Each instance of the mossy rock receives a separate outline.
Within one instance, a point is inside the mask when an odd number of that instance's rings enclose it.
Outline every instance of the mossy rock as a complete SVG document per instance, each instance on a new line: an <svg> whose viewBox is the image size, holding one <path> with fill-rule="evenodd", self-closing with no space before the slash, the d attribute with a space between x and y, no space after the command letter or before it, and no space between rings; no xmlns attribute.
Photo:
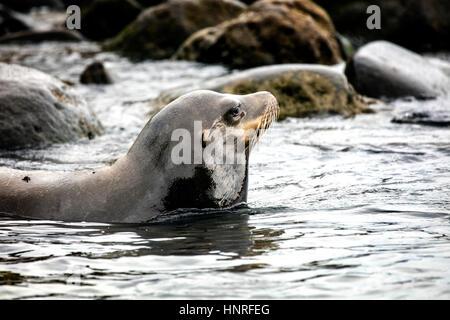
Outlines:
<svg viewBox="0 0 450 320"><path fill-rule="evenodd" d="M258 66L285 63L312 63L332 65L342 61L334 27L332 22L324 10L309 0L260 0L249 6L247 10L235 18L222 23L216 26L200 30L188 38L177 51L173 58L179 60L186 60L207 63L221 63L234 68L244 69Z"/></svg>
<svg viewBox="0 0 450 320"><path fill-rule="evenodd" d="M104 50L117 51L122 54L139 60L146 59L163 59L171 57L176 51L183 41L193 33L201 29L218 24L226 20L233 18L243 11L246 7L243 3L233 0L173 0L144 10L138 17L119 34L113 39L104 43Z"/></svg>
<svg viewBox="0 0 450 320"><path fill-rule="evenodd" d="M263 81L255 81L251 79L241 80L228 86L221 91L225 93L242 94L248 94L260 91L270 91L277 99L280 106L280 120L289 117L304 117L327 114L339 114L345 116L350 116L367 111L365 105L350 91L339 89L328 79L322 75L309 71L299 71L297 72L289 72L280 75L272 79Z"/></svg>
<svg viewBox="0 0 450 320"><path fill-rule="evenodd" d="M206 89L223 93L242 94L248 94L260 91L269 91L276 97L280 106L280 120L289 117L307 117L321 115L332 115L353 116L357 114L373 112L364 101L353 89L348 83L344 74L335 67L299 64L283 64L256 68L217 78L195 85L177 88L163 93L154 103L157 107L161 108L183 94L193 90Z"/></svg>

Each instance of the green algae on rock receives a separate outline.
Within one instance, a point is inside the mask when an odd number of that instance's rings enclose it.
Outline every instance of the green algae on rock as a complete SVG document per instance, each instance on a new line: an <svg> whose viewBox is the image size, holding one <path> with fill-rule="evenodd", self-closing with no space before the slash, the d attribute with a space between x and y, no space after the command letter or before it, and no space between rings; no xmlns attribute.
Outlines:
<svg viewBox="0 0 450 320"><path fill-rule="evenodd" d="M209 80L196 85L180 87L162 93L154 102L157 107L161 108L183 94L198 89L207 89L223 93L246 94L258 91L269 91L277 98L280 108L280 120L289 117L304 117L320 115L329 115L338 114L344 116L353 116L360 113L373 112L364 101L353 89L348 83L344 74L338 70L337 66L332 67L315 65L299 64L283 64L255 68Z"/></svg>

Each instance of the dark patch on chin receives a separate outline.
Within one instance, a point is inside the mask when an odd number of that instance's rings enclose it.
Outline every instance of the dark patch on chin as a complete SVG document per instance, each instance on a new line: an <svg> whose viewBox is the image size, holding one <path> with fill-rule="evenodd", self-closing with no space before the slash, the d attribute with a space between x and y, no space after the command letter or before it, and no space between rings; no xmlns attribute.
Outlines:
<svg viewBox="0 0 450 320"><path fill-rule="evenodd" d="M169 189L168 195L164 198L163 202L166 210L169 211L181 208L218 208L219 206L217 202L210 198L210 194L215 187L215 183L211 177L212 172L204 167L196 167L194 175L192 178L181 178L174 181Z"/></svg>

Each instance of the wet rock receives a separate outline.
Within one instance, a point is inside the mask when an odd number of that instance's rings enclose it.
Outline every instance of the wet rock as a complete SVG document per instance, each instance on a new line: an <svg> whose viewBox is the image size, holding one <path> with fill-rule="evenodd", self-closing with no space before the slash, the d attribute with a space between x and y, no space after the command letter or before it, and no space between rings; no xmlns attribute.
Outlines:
<svg viewBox="0 0 450 320"><path fill-rule="evenodd" d="M170 90L161 94L155 103L158 107L162 107L183 94L198 89L206 89L224 93L243 94L253 93L257 91L270 91L277 99L280 106L280 119L287 117L303 117L328 114L339 114L345 116L352 116L359 113L372 112L360 96L349 86L345 76L337 67L332 67L316 65L296 64L282 64L255 68L206 81L199 84Z"/></svg>
<svg viewBox="0 0 450 320"><path fill-rule="evenodd" d="M260 0L251 5L246 11L236 18L216 26L199 31L186 40L173 58L184 60L190 60L209 63L222 63L237 68L243 68L280 63L315 63L331 65L339 62L341 58L334 28L330 19L324 10L309 0Z"/></svg>
<svg viewBox="0 0 450 320"><path fill-rule="evenodd" d="M169 58L177 49L182 42L193 33L199 30L222 22L238 15L246 6L238 1L230 0L173 0L154 7L149 8L142 12L136 20L128 26L113 40L105 44L105 49L109 50L118 51L125 55L140 59L160 59Z"/></svg>
<svg viewBox="0 0 450 320"><path fill-rule="evenodd" d="M328 11L338 31L354 39L361 39L365 42L384 39L416 51L425 51L449 49L450 45L449 38L450 40L450 1L436 0L344 0L340 1L332 0L316 0L316 3L320 5ZM377 30L369 30L366 26L366 21L369 16L366 12L369 5L378 5L381 10L381 29Z"/></svg>
<svg viewBox="0 0 450 320"><path fill-rule="evenodd" d="M41 31L31 30L29 31L25 31L17 32L5 35L0 38L0 44L21 43L38 43L48 41L82 41L83 39L81 34L74 30L71 31L67 30L55 30Z"/></svg>
<svg viewBox="0 0 450 320"><path fill-rule="evenodd" d="M34 8L41 7L46 7L54 9L63 9L63 5L61 1L57 0L2 0L2 4L16 11L23 12L27 12Z"/></svg>
<svg viewBox="0 0 450 320"><path fill-rule="evenodd" d="M87 66L80 76L80 82L84 84L111 84L112 82L111 78L109 74L105 68L102 62L97 61Z"/></svg>
<svg viewBox="0 0 450 320"><path fill-rule="evenodd" d="M11 33L21 31L29 30L29 26L25 23L19 18L13 12L2 5L0 3L0 36L2 36L8 33Z"/></svg>
<svg viewBox="0 0 450 320"><path fill-rule="evenodd" d="M394 116L392 120L393 123L402 124L410 124L431 126L440 127L450 127L450 111L449 104L450 100L448 96L443 96L433 100L419 101L413 98L399 100L395 102Z"/></svg>
<svg viewBox="0 0 450 320"><path fill-rule="evenodd" d="M450 79L442 70L419 55L396 45L385 41L377 41L368 44L360 48L356 53L348 65L345 72L349 80L359 93L372 97L379 98L383 97L390 98L394 98L410 96L423 99L433 98L446 93L450 90Z"/></svg>
<svg viewBox="0 0 450 320"><path fill-rule="evenodd" d="M422 112L409 112L399 116L394 117L392 120L393 123L404 124L415 124L432 126L443 127L450 127L450 116L447 114L443 115L431 114L427 112Z"/></svg>
<svg viewBox="0 0 450 320"><path fill-rule="evenodd" d="M79 138L98 135L102 133L103 129L100 123L82 99L73 94L68 86L51 76L37 70L15 65L0 63L0 149L12 149L45 145L56 143L73 141Z"/></svg>
<svg viewBox="0 0 450 320"><path fill-rule="evenodd" d="M88 6L83 8L81 19L81 32L87 37L93 40L102 40L113 37L136 18L143 8L134 0L95 0Z"/></svg>

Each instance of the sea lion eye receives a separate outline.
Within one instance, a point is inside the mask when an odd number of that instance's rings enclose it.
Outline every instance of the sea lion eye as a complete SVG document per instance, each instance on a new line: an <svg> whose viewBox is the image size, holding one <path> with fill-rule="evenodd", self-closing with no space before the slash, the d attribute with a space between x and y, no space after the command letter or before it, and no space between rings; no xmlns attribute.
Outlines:
<svg viewBox="0 0 450 320"><path fill-rule="evenodd" d="M236 117L240 115L240 112L241 110L239 106L236 106L230 109L230 114L234 117Z"/></svg>

